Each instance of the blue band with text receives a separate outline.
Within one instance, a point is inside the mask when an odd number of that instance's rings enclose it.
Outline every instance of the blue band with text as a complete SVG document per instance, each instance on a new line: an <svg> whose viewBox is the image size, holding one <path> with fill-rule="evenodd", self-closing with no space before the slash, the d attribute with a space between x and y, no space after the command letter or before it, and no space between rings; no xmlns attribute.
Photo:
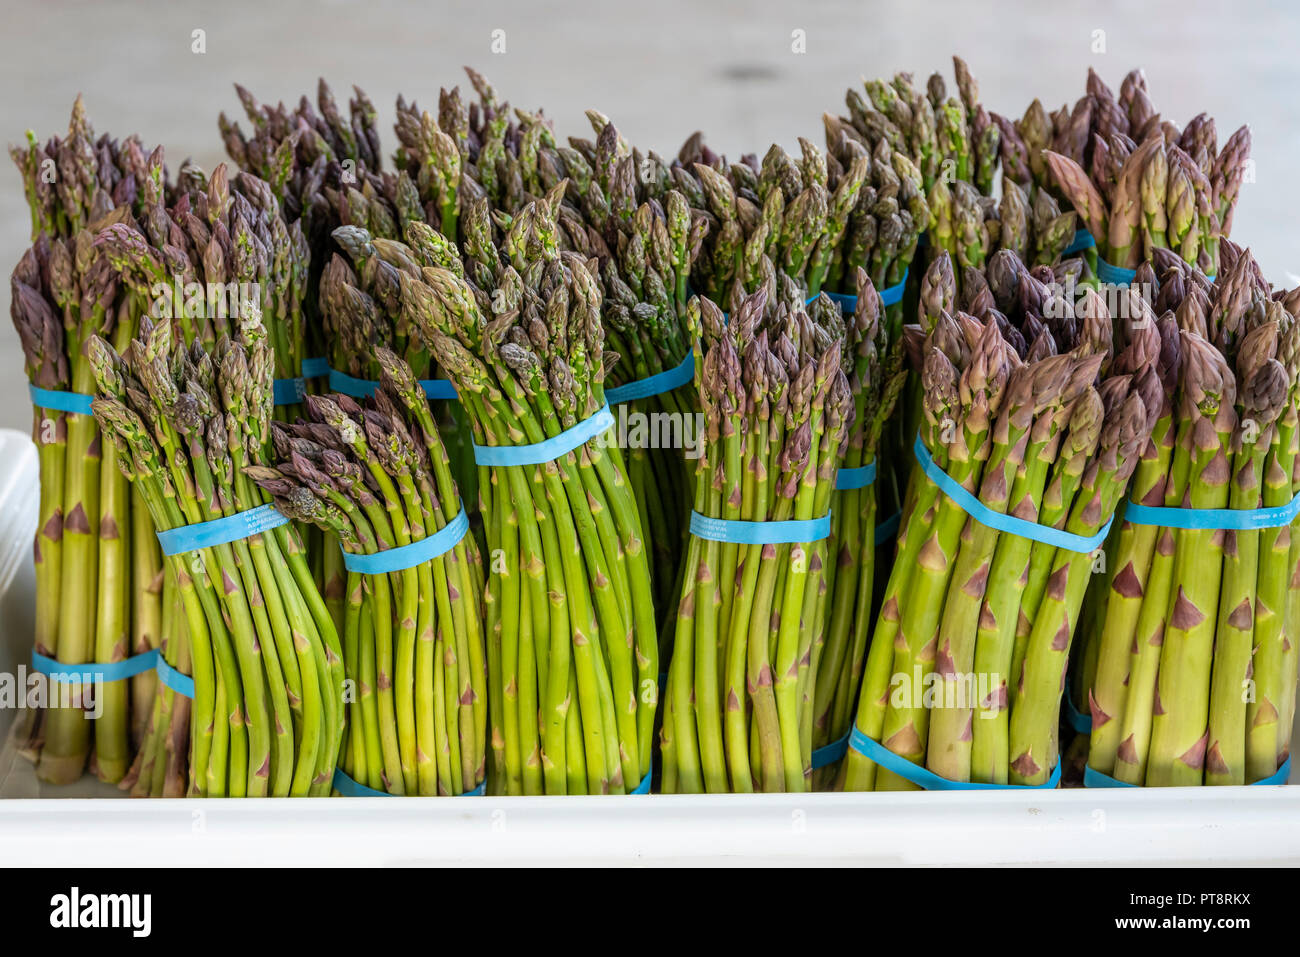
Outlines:
<svg viewBox="0 0 1300 957"><path fill-rule="evenodd" d="M345 567L348 571L372 575L412 568L442 555L454 548L464 537L469 527L467 514L461 501L459 513L446 525L432 535L405 545L370 554L343 553Z"/></svg>
<svg viewBox="0 0 1300 957"><path fill-rule="evenodd" d="M241 540L288 523L289 519L277 511L273 505L265 504L226 517L167 530L158 531L156 535L164 555L174 555L196 549L212 547Z"/></svg>
<svg viewBox="0 0 1300 957"><path fill-rule="evenodd" d="M305 378L301 377L278 379L273 380L273 403L277 406L296 404L302 402L306 394Z"/></svg>
<svg viewBox="0 0 1300 957"><path fill-rule="evenodd" d="M821 518L809 520L760 521L731 520L711 517L692 511L690 522L690 532L700 538L719 542L752 545L798 543L818 541L828 537L831 527L831 515L829 511Z"/></svg>
<svg viewBox="0 0 1300 957"><path fill-rule="evenodd" d="M1134 524L1184 529L1216 530L1220 529L1245 530L1281 527L1290 524L1300 513L1300 493L1285 505L1253 509L1204 509L1158 506L1147 506L1132 502L1126 503L1123 519Z"/></svg>
<svg viewBox="0 0 1300 957"><path fill-rule="evenodd" d="M934 462L919 435L913 445L915 456L925 474L959 507L977 522L991 528L1059 548L1081 553L1091 553L1104 542L1114 519L1113 515L1095 535L1088 537L1078 535L993 511L949 476Z"/></svg>
<svg viewBox="0 0 1300 957"><path fill-rule="evenodd" d="M518 446L484 446L474 443L473 450L476 464L483 466L513 466L538 465L556 460L612 427L616 423L607 403L593 415L561 433L537 443Z"/></svg>

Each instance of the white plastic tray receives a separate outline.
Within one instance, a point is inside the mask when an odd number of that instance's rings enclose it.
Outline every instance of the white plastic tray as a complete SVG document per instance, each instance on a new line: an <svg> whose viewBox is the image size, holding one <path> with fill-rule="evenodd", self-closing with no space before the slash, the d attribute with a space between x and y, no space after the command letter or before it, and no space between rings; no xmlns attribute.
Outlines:
<svg viewBox="0 0 1300 957"><path fill-rule="evenodd" d="M28 763L0 745L0 793L14 799L0 801L0 861L9 866L179 865L232 866L300 864L330 866L449 864L745 864L749 865L1128 864L1300 864L1300 788L1272 787L919 793L531 798L260 800L103 800L121 793L88 777L72 787L55 788L38 783ZM8 589L0 581L0 671L12 673L30 652L32 575L30 558L20 563ZM12 471L34 469L34 451L11 432L0 432L0 517L28 509L30 520L0 523L29 537L35 522L35 501L18 493L35 474L14 482ZM0 710L0 742L5 742L14 712Z"/></svg>

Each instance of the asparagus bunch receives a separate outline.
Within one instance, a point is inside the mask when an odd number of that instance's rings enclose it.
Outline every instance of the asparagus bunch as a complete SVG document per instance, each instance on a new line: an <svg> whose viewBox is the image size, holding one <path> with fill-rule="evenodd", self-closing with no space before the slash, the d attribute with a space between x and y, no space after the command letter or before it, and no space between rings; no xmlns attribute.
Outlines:
<svg viewBox="0 0 1300 957"><path fill-rule="evenodd" d="M395 353L411 370L417 379L430 379L436 373L428 347L408 314L402 310L400 276L403 271L417 278L423 265L436 266L464 272L457 248L420 220L408 223L405 234L410 244L372 234L358 226L341 226L333 236L348 258L334 253L321 278L319 308L331 347L328 356L332 368L365 380L379 381L383 367L374 347L381 347Z"/></svg>
<svg viewBox="0 0 1300 957"><path fill-rule="evenodd" d="M1091 598L1098 604L1084 684L1093 721L1088 765L1125 783L1151 786L1248 783L1270 777L1288 757L1297 660L1288 637L1297 623L1293 582L1300 553L1292 543L1292 526L1237 530L1168 528L1125 522L1113 531L1108 576ZM1300 329L1295 321L1296 295L1271 292L1249 253L1224 240L1222 274L1213 286L1200 271L1167 252L1139 270L1138 280L1159 289L1154 308L1160 313L1162 414L1135 476L1132 500L1141 504L1196 509L1252 509L1287 504L1300 489L1295 470Z"/></svg>
<svg viewBox="0 0 1300 957"><path fill-rule="evenodd" d="M67 136L41 143L29 132L26 149L12 148L31 210L34 244L13 272L11 313L25 353L28 378L40 388L86 394L93 391L93 377L83 347L96 331L124 345L133 333L138 304L130 303L110 267L92 246L93 235L103 224L141 220L162 194L163 172L161 148L148 157L135 136L119 141L105 135L95 138L80 98L74 103ZM37 589L35 650L64 664L109 663L157 648L167 639L161 632L164 605L162 564L146 510L115 467L115 451L103 448L92 416L37 407L32 425L41 463L41 518L35 545ZM38 763L37 776L52 783L68 783L81 775L93 746L92 768L103 781L121 781L144 738L155 686L152 672L123 681L60 686L64 706L45 711L28 710L17 734L19 751ZM91 724L81 710L96 695L102 718Z"/></svg>
<svg viewBox="0 0 1300 957"><path fill-rule="evenodd" d="M910 157L922 175L927 195L937 181L970 183L983 195L991 195L999 157L1000 130L979 101L978 85L962 58L952 57L959 97L950 97L942 74L931 75L924 89L916 89L911 73L900 72L889 81L878 79L864 82L866 96L852 87L845 95L851 125L873 144L883 139Z"/></svg>
<svg viewBox="0 0 1300 957"><path fill-rule="evenodd" d="M815 635L811 665L813 677L813 751L837 741L847 733L852 722L875 609L873 599L877 568L877 531L881 499L879 478L866 486L838 489L832 500L832 531L826 545L824 640ZM833 310L826 313L821 324L845 344L842 365L853 401L853 414L840 469L858 470L879 463L878 445L907 377L902 365L901 338L892 338L884 324L884 309L868 275L859 268L857 276L857 297L854 312L840 320ZM815 313L828 301L823 298L809 308Z"/></svg>
<svg viewBox="0 0 1300 957"><path fill-rule="evenodd" d="M310 356L323 355L326 343L322 339L315 307L320 276L331 250L330 232L340 224L338 196L355 194L362 205L379 195L394 178L381 176L382 164L375 108L364 92L355 87L345 120L329 87L322 78L318 83L316 109L304 95L292 112L282 103L274 107L261 104L247 89L237 84L235 88L252 130L246 135L239 124L221 113L218 123L228 156L239 168L265 181L279 202L286 222L298 225L309 249L311 268L307 278L305 346Z"/></svg>
<svg viewBox="0 0 1300 957"><path fill-rule="evenodd" d="M121 275L124 286L146 303L153 320L173 320L185 342L199 341L208 349L234 334L241 311L257 310L262 318L273 349L273 377L290 378L298 376L303 354L303 306L310 255L298 222L287 226L270 184L244 171L229 180L225 163L217 166L210 178L196 166L185 164L168 196L152 196L140 225L117 221L102 231L95 241L110 266Z"/></svg>
<svg viewBox="0 0 1300 957"><path fill-rule="evenodd" d="M817 659L825 622L827 541L744 545L691 536L668 681L663 733L665 792L802 791L810 789ZM709 517L755 522L817 519L830 509L839 460L845 455L854 406L842 365L842 344L804 310L800 289L787 280L739 300L728 321L710 299L691 299L690 311L701 331L697 357L700 396L707 423L707 441L697 469L694 511Z"/></svg>
<svg viewBox="0 0 1300 957"><path fill-rule="evenodd" d="M737 281L748 291L768 282L763 270L773 268L796 281L810 295L842 285L861 265L881 288L898 283L914 255L916 240L928 222L918 169L888 144L869 140L846 123L832 118L827 119L827 154L801 137L801 156L796 159L774 144L760 162L751 155L734 164L708 150L698 132L684 143L672 172L674 184L690 203L704 241L694 269L694 287L716 302L727 302Z"/></svg>
<svg viewBox="0 0 1300 957"><path fill-rule="evenodd" d="M966 271L964 311L957 310L950 263L942 255L923 278L919 324L904 331L913 363L921 367L925 410L918 434L934 463L990 510L1088 538L1105 526L1120 499L1150 430L1155 350L1139 321L1114 356L1110 314L1095 292L1077 301L1046 285L1005 249L991 260L987 276ZM949 780L1042 785L1057 762L1056 723L1069 648L1094 556L997 530L972 518L918 466L909 485L897 552L868 655L857 715L857 730L893 752ZM855 751L850 753L838 783L848 790L897 789L913 785Z"/></svg>
<svg viewBox="0 0 1300 957"><path fill-rule="evenodd" d="M594 141L571 139L572 148L564 152L543 147L539 152L539 170L552 195L564 195L557 212L565 247L599 260L605 303L602 318L607 349L615 360L607 370L606 387L624 386L677 368L691 356L692 347L686 312L688 282L703 236L703 223L693 219L687 200L678 190L663 188L668 169L652 150L647 157L625 143L612 122L594 111L587 112L596 136ZM699 419L699 403L693 390L680 388L632 401L618 415L648 424L653 441L628 442L627 468L653 562L656 614L663 623L680 593L687 516L692 498L692 465L687 459L688 432ZM666 431L655 423L666 423L672 448L657 447ZM562 171L568 182L563 188L553 177ZM665 628L662 652L667 653L670 636Z"/></svg>
<svg viewBox="0 0 1300 957"><path fill-rule="evenodd" d="M487 584L488 696L492 734L491 789L496 793L625 793L649 775L658 663L648 558L638 512L618 445L600 436L544 464L482 467L479 494L491 559ZM497 240L485 214L468 224L466 275L446 267L424 266L419 279L401 273L402 302L437 360L455 382L479 446L519 446L554 437L595 415L603 407L606 354L600 321L602 297L596 263L559 249L554 207L544 202L526 205Z"/></svg>
<svg viewBox="0 0 1300 957"><path fill-rule="evenodd" d="M250 91L238 84L234 85L250 126L250 134L245 134L238 123L221 113L217 122L228 155L237 166L265 180L284 207L288 221L306 220L305 233L317 239L320 234L311 229L320 182L329 178L328 168L337 165L336 178L347 172L351 182L361 182L365 172L379 172L382 166L375 107L363 91L356 87L345 120L330 88L323 78L318 81L316 109L304 94L291 112L282 102L274 106L261 104Z"/></svg>
<svg viewBox="0 0 1300 957"><path fill-rule="evenodd" d="M218 123L229 157L242 169L266 181L307 252L302 283L302 307L299 361L328 356L338 345L330 338L320 311L322 274L338 248L331 233L341 225L360 225L388 238L401 238L397 220L422 219L425 214L411 178L383 172L376 109L365 93L356 86L345 118L323 77L318 83L315 109L305 95L291 112L282 102L274 107L260 104L250 92L236 83L236 90L251 128L249 136L223 113ZM305 531L318 586L326 596L338 630L343 630L343 574L339 544L310 526ZM312 382L312 388L321 388L324 382Z"/></svg>
<svg viewBox="0 0 1300 957"><path fill-rule="evenodd" d="M1219 271L1219 241L1229 236L1237 197L1249 166L1250 128L1240 127L1219 151L1214 121L1202 112L1181 129L1154 111L1140 70L1128 74L1117 99L1096 74L1089 70L1088 91L1066 118L1064 108L1052 117L1050 149L1045 114L1036 100L1018 127L1021 142L1008 148L1025 159L1010 166L1018 183L1030 178L1064 198L1077 210L1081 222L1095 237L1101 257L1112 265L1130 269L1153 257L1153 249L1169 249L1210 276ZM1014 145L1013 125L1003 122L1004 132Z"/></svg>
<svg viewBox="0 0 1300 957"><path fill-rule="evenodd" d="M191 704L189 794L196 796L299 796L328 794L344 723L344 681L342 649L332 621L313 582L299 538L291 526L282 525L238 541L168 556L167 562L182 595L196 690ZM242 318L235 340L223 336L211 351L198 340L187 350L177 341L172 323L140 319L140 333L120 354L101 338L92 338L88 350L97 386L94 415L118 453L118 465L139 490L158 529L171 529L230 516L266 504L269 500L244 470L271 460L272 362L268 337L255 315Z"/></svg>
<svg viewBox="0 0 1300 957"><path fill-rule="evenodd" d="M866 168L844 230L829 237L830 261L823 275L818 274L818 287L834 291L851 290L857 267L865 268L878 291L889 288L901 282L914 257L919 236L931 223L931 215L925 194L924 175L907 151L893 146L890 140L860 129L845 119L823 114L827 150L828 186L837 197L843 187L854 185L865 162ZM817 292L810 283L809 293Z"/></svg>
<svg viewBox="0 0 1300 957"><path fill-rule="evenodd" d="M530 202L546 203L557 219L559 248L599 260L605 307L602 318L612 361L607 371L606 386L622 386L678 367L690 355L690 336L685 317L688 282L704 233L704 222L694 218L683 194L671 188L667 165L651 150L647 155L626 143L607 116L588 110L595 139L570 138L568 147L559 147L547 121L539 114L515 111L516 123L483 76L467 69L481 101L466 107L457 89L440 94L439 125L462 149L461 229L467 248L481 247L497 223L508 228L516 214ZM628 471L653 560L656 609L662 614L677 597L691 476L682 455L637 440L627 451ZM674 431L692 421L699 411L688 390L676 390L628 403L627 422L645 421L656 436L655 422L668 421ZM467 265L474 279L491 284L491 269L471 260ZM415 129L411 121L399 119L399 128Z"/></svg>
<svg viewBox="0 0 1300 957"><path fill-rule="evenodd" d="M456 795L472 790L484 780L487 707L481 560L472 537L466 537L437 558L384 574L348 573L343 657L348 679L358 691L349 704L349 732L340 755L340 766L358 783L393 794ZM378 346L375 353L383 369L383 386L364 409L345 395L310 397L307 402L308 421L291 426L275 423L273 439L280 460L275 467L250 467L247 473L274 497L280 512L315 523L337 535L350 554L371 555L424 540L454 521L462 507L432 412L411 368L391 351Z"/></svg>

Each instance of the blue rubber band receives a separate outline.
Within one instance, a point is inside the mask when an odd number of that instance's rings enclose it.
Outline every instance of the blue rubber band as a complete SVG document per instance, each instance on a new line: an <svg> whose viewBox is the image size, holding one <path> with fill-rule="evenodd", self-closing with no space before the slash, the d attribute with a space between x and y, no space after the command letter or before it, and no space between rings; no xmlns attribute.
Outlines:
<svg viewBox="0 0 1300 957"><path fill-rule="evenodd" d="M842 759L847 752L851 731L846 733L836 740L820 748L814 750L811 756L811 768L818 769L830 765Z"/></svg>
<svg viewBox="0 0 1300 957"><path fill-rule="evenodd" d="M91 404L95 396L80 393L48 390L41 388L29 383L29 392L34 405L49 410L85 415L93 415Z"/></svg>
<svg viewBox="0 0 1300 957"><path fill-rule="evenodd" d="M865 466L839 469L835 486L837 490L849 490L865 488L873 484L875 480L877 469L875 461Z"/></svg>
<svg viewBox="0 0 1300 957"><path fill-rule="evenodd" d="M1084 786L1088 788L1133 788L1141 786L1122 781L1085 765L1084 780ZM1286 784L1290 774L1291 759L1289 755L1285 762L1270 776L1255 782L1251 782L1251 786L1270 786Z"/></svg>
<svg viewBox="0 0 1300 957"><path fill-rule="evenodd" d="M886 307L894 305L901 302L905 289L909 271L905 269L903 277L898 283L879 292L882 305ZM826 292L827 296L840 305L842 310L847 313L856 312L857 296L853 294L847 294Z"/></svg>
<svg viewBox="0 0 1300 957"><path fill-rule="evenodd" d="M1131 502L1125 505L1123 519L1134 524L1183 529L1215 530L1219 529L1250 530L1281 527L1290 524L1300 513L1300 492L1288 504L1256 509L1202 509L1160 506L1147 506Z"/></svg>
<svg viewBox="0 0 1300 957"><path fill-rule="evenodd" d="M474 443L473 450L476 464L483 466L515 466L538 465L557 460L615 425L615 421L607 403L593 415L561 433L537 443L515 446L484 446Z"/></svg>
<svg viewBox="0 0 1300 957"><path fill-rule="evenodd" d="M901 512L895 512L883 521L877 524L875 534L875 543L878 546L896 536L898 530L901 522Z"/></svg>
<svg viewBox="0 0 1300 957"><path fill-rule="evenodd" d="M1068 246L1062 251L1062 256L1069 256L1081 252L1087 249L1095 247L1096 243L1090 231L1085 228L1081 228L1076 231L1072 240Z"/></svg>
<svg viewBox="0 0 1300 957"><path fill-rule="evenodd" d="M925 474L959 507L977 522L991 528L1056 547L1080 553L1090 553L1104 543L1114 519L1113 515L1094 536L1085 537L991 510L938 467L918 434L913 447L915 456Z"/></svg>
<svg viewBox="0 0 1300 957"><path fill-rule="evenodd" d="M1111 265L1099 257L1097 265L1097 275L1101 282L1114 285L1129 285L1135 280L1136 270Z"/></svg>
<svg viewBox="0 0 1300 957"><path fill-rule="evenodd" d="M32 663L34 670L51 678L57 683L72 684L108 683L124 680L154 669L160 657L157 648L113 663L89 663L74 665L63 664L52 658L35 651L32 652Z"/></svg>
<svg viewBox="0 0 1300 957"><path fill-rule="evenodd" d="M273 380L273 404L279 406L297 404L302 402L306 394L305 378L301 377L278 379Z"/></svg>
<svg viewBox="0 0 1300 957"><path fill-rule="evenodd" d="M1099 280L1104 283L1114 285L1129 285L1135 280L1136 270L1111 265L1099 257L1097 265L1097 275ZM1211 283L1215 282L1216 276L1207 274L1206 279Z"/></svg>
<svg viewBox="0 0 1300 957"><path fill-rule="evenodd" d="M195 683L193 677L183 674L168 664L160 653L156 665L156 669L160 682L175 692L185 697L193 699L195 695Z"/></svg>
<svg viewBox="0 0 1300 957"><path fill-rule="evenodd" d="M1055 789L1061 778L1061 764L1059 760L1047 782L1040 785L1020 785L965 782L956 782L942 777L896 754L864 734L855 725L851 728L849 745L853 750L895 774L926 790L938 791L949 790L1006 790L1029 789Z"/></svg>
<svg viewBox="0 0 1300 957"><path fill-rule="evenodd" d="M694 377L694 353L689 353L680 364L672 369L662 372L619 386L605 389L607 403L616 404L650 397L671 391L691 381Z"/></svg>
<svg viewBox="0 0 1300 957"><path fill-rule="evenodd" d="M1070 727L1079 734L1090 734L1092 729L1092 716L1081 713L1075 706L1071 696L1068 691L1063 695L1064 700L1066 720Z"/></svg>
<svg viewBox="0 0 1300 957"><path fill-rule="evenodd" d="M428 399L454 401L459 398L453 382L445 379L424 379L417 381Z"/></svg>
<svg viewBox="0 0 1300 957"><path fill-rule="evenodd" d="M464 538L469 526L468 518L463 503L460 501L460 511L449 523L432 535L405 545L370 554L343 553L345 568L349 571L372 575L412 568L445 554L453 548Z"/></svg>
<svg viewBox="0 0 1300 957"><path fill-rule="evenodd" d="M394 795L387 792L371 788L356 781L340 768L336 767L332 782L332 787L345 797L400 797L403 795ZM461 797L480 796L485 793L486 779L472 790L459 795Z"/></svg>
<svg viewBox="0 0 1300 957"><path fill-rule="evenodd" d="M630 795L645 795L650 793L651 786L654 770L653 756L652 758L649 771L643 777L639 784L633 791L629 792Z"/></svg>
<svg viewBox="0 0 1300 957"><path fill-rule="evenodd" d="M354 398L371 398L380 385L379 381L360 379L331 368L327 371L329 387L332 391L348 395ZM458 398L454 385L450 380L440 379L419 380L419 384L429 399L454 400Z"/></svg>
<svg viewBox="0 0 1300 957"><path fill-rule="evenodd" d="M311 357L303 360L301 366L301 373L304 378L314 378L328 376L330 370L328 358L322 357Z"/></svg>
<svg viewBox="0 0 1300 957"><path fill-rule="evenodd" d="M831 526L831 515L829 511L817 520L758 521L732 520L711 517L692 511L690 522L690 532L700 538L719 542L754 545L814 542L829 537Z"/></svg>
<svg viewBox="0 0 1300 957"><path fill-rule="evenodd" d="M266 504L225 517L204 522L156 532L163 554L170 556L197 549L212 547L241 540L288 523L289 519L276 511L273 505Z"/></svg>
<svg viewBox="0 0 1300 957"><path fill-rule="evenodd" d="M328 386L331 391L347 395L356 398L371 398L379 385L376 381L355 378L330 367L328 371Z"/></svg>

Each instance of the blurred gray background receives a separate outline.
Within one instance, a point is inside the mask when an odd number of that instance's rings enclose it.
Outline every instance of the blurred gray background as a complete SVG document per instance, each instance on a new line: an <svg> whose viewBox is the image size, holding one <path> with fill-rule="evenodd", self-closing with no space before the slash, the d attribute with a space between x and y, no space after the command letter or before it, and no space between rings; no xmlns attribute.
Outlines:
<svg viewBox="0 0 1300 957"><path fill-rule="evenodd" d="M352 83L362 86L380 109L384 132L391 132L392 104L398 92L436 109L438 87L462 83L464 63L486 74L505 98L523 107L544 107L561 134L590 135L582 110L592 106L610 115L629 140L671 156L689 133L702 128L712 148L733 155L806 136L821 144L821 112L841 110L846 87L903 69L923 78L938 69L951 81L951 54L967 58L989 109L1018 117L1035 95L1050 109L1081 96L1089 65L1115 90L1127 69L1143 66L1156 109L1181 124L1203 109L1215 117L1221 143L1242 122L1252 126L1257 182L1243 186L1232 237L1250 246L1275 285L1300 284L1300 233L1291 227L1300 196L1294 161L1300 141L1299 63L1295 54L1300 5L1257 2L1019 2L944 0L916 2L653 0L649 2L395 2L391 0L224 0L219 5L182 0L143 2L0 0L0 140L19 144L30 127L43 139L65 129L73 97L82 91L95 132L139 133L146 144L164 143L172 170L187 155L208 169L225 158L216 127L217 113L242 114L231 83L241 82L263 101L295 101L324 75L344 105ZM0 426L31 427L20 352L10 323L0 321ZM0 257L9 269L29 241L29 219L17 173L9 164L0 181ZM206 53L192 53L192 31L205 30ZM792 53L794 30L805 31L806 53ZM505 53L492 52L493 32L504 31Z"/></svg>

